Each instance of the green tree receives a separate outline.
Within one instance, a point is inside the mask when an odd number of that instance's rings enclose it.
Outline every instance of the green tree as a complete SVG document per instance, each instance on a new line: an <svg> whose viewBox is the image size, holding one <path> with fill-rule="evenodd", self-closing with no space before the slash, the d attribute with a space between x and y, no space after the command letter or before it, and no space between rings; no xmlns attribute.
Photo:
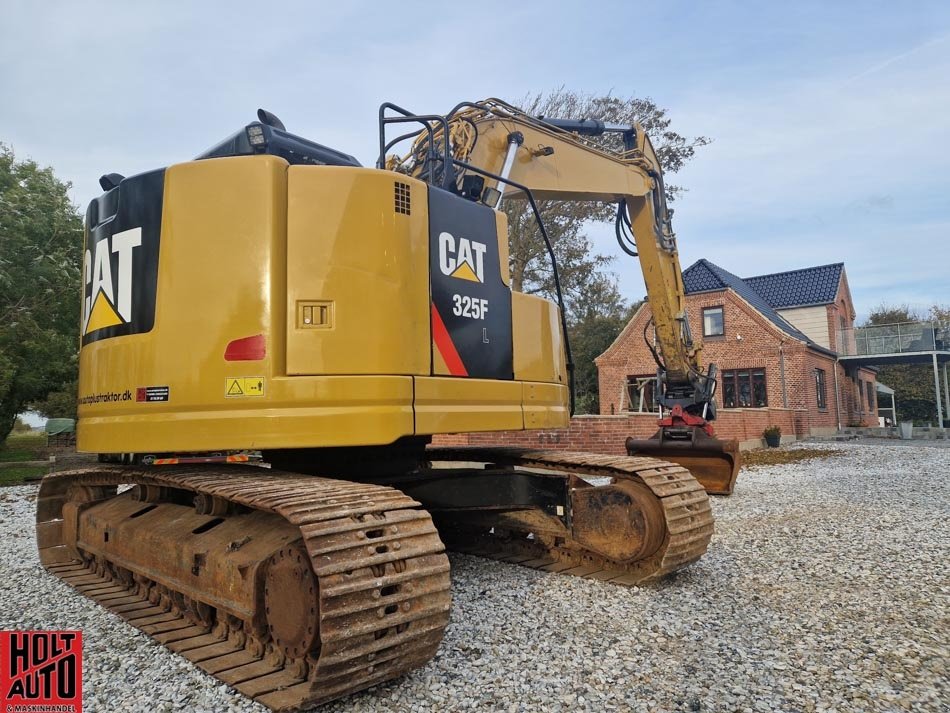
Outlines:
<svg viewBox="0 0 950 713"><path fill-rule="evenodd" d="M878 366L878 381L894 389L897 408L898 422L912 420L918 423L937 423L937 413L932 366L928 364L894 364ZM883 303L872 311L864 326L885 325L917 321L928 318L937 321L945 321L950 325L950 306L933 305L929 317L924 317L906 305L888 305Z"/></svg>
<svg viewBox="0 0 950 713"><path fill-rule="evenodd" d="M606 311L589 311L584 313L568 327L575 365L575 378L576 412L582 414L596 414L600 412L599 399L599 384L597 368L593 360L605 351L615 340L642 302L637 302L624 309L617 308Z"/></svg>
<svg viewBox="0 0 950 713"><path fill-rule="evenodd" d="M946 305L934 304L930 309L929 319L945 327L950 328L950 305Z"/></svg>
<svg viewBox="0 0 950 713"><path fill-rule="evenodd" d="M32 430L30 426L24 421L21 418L17 417L13 426L12 431L16 433L26 433Z"/></svg>
<svg viewBox="0 0 950 713"><path fill-rule="evenodd" d="M563 87L552 92L529 95L521 103L521 109L532 115L571 119L595 118L611 123L632 124L638 121L651 138L666 175L675 173L693 157L696 150L711 141L706 137L686 138L671 129L671 118L649 98L620 97L609 94L600 96L568 90ZM597 202L584 203L546 200L538 203L557 261L565 300L571 313L575 312L584 292L594 283L599 284L601 293L610 296L609 284L616 285L616 277L606 271L612 261L612 257L594 252L586 231L592 223L613 222L616 206ZM509 221L509 254L512 288L517 291L553 296L554 286L549 257L530 208L525 201L509 200L502 205ZM617 134L607 134L602 137L590 137L591 142L613 150L622 150L621 139ZM667 182L668 199L672 200L683 190ZM633 269L632 260L624 269Z"/></svg>
<svg viewBox="0 0 950 713"><path fill-rule="evenodd" d="M31 409L48 418L77 418L77 407L78 381L74 380L47 394L43 400L35 401L30 404Z"/></svg>
<svg viewBox="0 0 950 713"><path fill-rule="evenodd" d="M556 258L567 310L567 316L575 366L576 407L578 413L597 413L599 406L597 374L593 359L605 350L623 328L631 312L617 289L617 276L609 271L613 258L594 251L587 230L595 223L613 222L617 206L601 203L585 203L545 200L538 203ZM705 137L686 138L673 130L665 111L648 98L620 97L609 94L600 96L562 89L530 95L521 102L521 109L532 115L572 119L595 118L611 123L631 124L639 122L651 138L666 175L675 173L693 157L696 150L711 141ZM555 292L550 259L529 206L524 201L508 200L502 205L509 221L509 252L512 289L553 298ZM620 150L622 139L615 133L590 139L604 148ZM666 181L669 201L683 190ZM623 264L624 270L638 270L633 257Z"/></svg>
<svg viewBox="0 0 950 713"><path fill-rule="evenodd" d="M50 392L63 389L76 378L78 333L78 302L82 256L82 221L67 194L69 184L57 179L51 168L41 168L32 160L18 161L10 148L0 144L0 441L6 438L13 427L16 417L29 403L45 399Z"/></svg>

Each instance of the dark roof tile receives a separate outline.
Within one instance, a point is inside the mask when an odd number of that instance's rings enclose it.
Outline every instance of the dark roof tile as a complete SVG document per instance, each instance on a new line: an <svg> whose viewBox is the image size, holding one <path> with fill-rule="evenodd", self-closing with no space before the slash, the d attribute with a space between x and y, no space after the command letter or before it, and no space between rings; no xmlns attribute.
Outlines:
<svg viewBox="0 0 950 713"><path fill-rule="evenodd" d="M702 259L692 265L683 272L683 277L686 294L724 289L726 285L716 274L713 270L714 265Z"/></svg>
<svg viewBox="0 0 950 713"><path fill-rule="evenodd" d="M833 303L836 297L841 274L844 263L836 263L790 271L744 278L744 281L766 300L773 307L779 309Z"/></svg>

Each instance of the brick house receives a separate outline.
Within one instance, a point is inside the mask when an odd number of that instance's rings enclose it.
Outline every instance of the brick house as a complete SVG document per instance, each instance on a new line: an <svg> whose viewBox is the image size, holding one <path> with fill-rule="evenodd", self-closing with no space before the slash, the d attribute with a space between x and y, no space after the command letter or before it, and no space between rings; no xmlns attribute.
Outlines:
<svg viewBox="0 0 950 713"><path fill-rule="evenodd" d="M855 313L843 264L839 263L743 279L702 259L684 271L690 325L695 341L703 343L703 363L715 362L720 368L717 399L721 407L714 427L719 438L738 440L743 448L765 445L761 435L766 426L780 425L784 441L833 432L840 426L859 424L877 425L876 372L868 368L846 368L836 360L840 334L851 335ZM597 358L601 414L575 416L567 429L559 429L444 435L436 436L434 442L441 445L511 445L549 449L564 449L623 455L625 437L649 438L656 430L657 414L652 396L656 367L642 339L651 312L647 304L640 308L611 346Z"/></svg>
<svg viewBox="0 0 950 713"><path fill-rule="evenodd" d="M750 445L758 438L764 425L781 425L784 437L834 432L840 425L877 425L876 372L869 368L847 369L836 361L840 335L852 334L855 313L843 264L838 263L743 279L706 260L699 260L683 272L690 327L695 341L703 344L702 363L716 363L720 370L717 392L720 409L717 431L724 437L736 437ZM594 361L598 367L601 415L643 414L655 419L654 382L656 367L642 336L651 316L650 306L644 303L611 346Z"/></svg>

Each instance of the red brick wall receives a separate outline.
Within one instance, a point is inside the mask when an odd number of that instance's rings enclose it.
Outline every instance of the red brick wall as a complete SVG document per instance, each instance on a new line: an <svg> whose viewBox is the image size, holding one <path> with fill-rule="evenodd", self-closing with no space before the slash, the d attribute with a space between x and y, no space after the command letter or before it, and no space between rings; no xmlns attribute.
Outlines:
<svg viewBox="0 0 950 713"><path fill-rule="evenodd" d="M647 438L655 434L657 418L656 414L626 414L614 416L576 416L572 420L569 428L537 431L512 431L434 436L433 443L437 445L503 445L551 449L573 450L618 455L626 454L624 443L627 437ZM762 431L769 425L780 425L783 436L806 436L807 414L796 410L767 408L763 409L733 409L722 411L714 424L717 438L737 440L746 447L762 445Z"/></svg>
<svg viewBox="0 0 950 713"><path fill-rule="evenodd" d="M843 401L847 403L847 409L842 411L842 426L878 426L878 420L876 386L876 372L870 369L858 368L851 375L845 374L845 385L842 389ZM867 386L870 382L874 400L870 405L867 401Z"/></svg>

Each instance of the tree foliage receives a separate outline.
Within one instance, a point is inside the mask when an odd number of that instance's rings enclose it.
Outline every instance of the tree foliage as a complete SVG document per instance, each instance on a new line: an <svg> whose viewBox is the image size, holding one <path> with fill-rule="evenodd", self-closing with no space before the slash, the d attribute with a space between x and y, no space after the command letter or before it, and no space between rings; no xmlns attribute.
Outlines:
<svg viewBox="0 0 950 713"><path fill-rule="evenodd" d="M575 321L569 329L575 365L575 376L576 412L584 414L599 414L599 389L598 372L593 360L610 346L642 303L636 302L627 309L609 313L590 313Z"/></svg>
<svg viewBox="0 0 950 713"><path fill-rule="evenodd" d="M594 223L612 221L617 207L606 204L544 200L538 203L557 261L566 307L575 364L577 411L581 413L596 412L598 407L597 373L592 360L610 344L624 326L630 311L619 293L616 275L610 272L612 257L595 252L586 231ZM692 158L698 148L710 143L707 137L687 138L674 131L665 111L648 98L591 95L562 88L549 93L530 95L521 102L521 108L531 115L573 119L593 118L612 123L632 124L638 121L650 136L666 174L675 173ZM503 205L509 224L509 258L513 290L554 298L555 291L550 259L529 206L524 201L508 200ZM619 135L609 134L592 140L607 148L619 150L623 147ZM668 200L683 190L667 183ZM632 257L622 269L639 269Z"/></svg>
<svg viewBox="0 0 950 713"><path fill-rule="evenodd" d="M16 433L29 433L32 429L29 424L22 420L21 418L17 417L13 426L12 431Z"/></svg>
<svg viewBox="0 0 950 713"><path fill-rule="evenodd" d="M77 408L78 380L73 380L48 393L44 399L31 402L30 408L46 418L77 418Z"/></svg>
<svg viewBox="0 0 950 713"><path fill-rule="evenodd" d="M693 157L697 148L710 143L707 137L687 138L672 130L665 111L648 98L590 95L562 88L549 93L530 95L521 102L521 109L532 115L571 119L595 118L612 123L632 124L638 121L651 138L666 175L675 173ZM612 221L616 207L598 202L585 203L547 200L538 203L557 261L565 298L572 313L583 292L598 291L610 299L610 285L616 286L616 278L607 272L611 257L594 252L586 230L590 223ZM510 200L503 204L509 223L509 256L513 290L553 297L554 287L550 259L529 206L524 201ZM612 150L621 150L621 140L617 134L607 134L602 137L592 137L592 141ZM682 189L667 183L668 198L672 200Z"/></svg>
<svg viewBox="0 0 950 713"><path fill-rule="evenodd" d="M18 415L31 402L44 400L51 391L62 389L75 380L77 366L78 312L82 257L82 221L67 194L69 184L57 179L51 168L41 168L32 160L18 161L10 148L0 144L0 442L7 437Z"/></svg>
<svg viewBox="0 0 950 713"><path fill-rule="evenodd" d="M878 367L878 381L894 389L898 422L911 420L919 424L937 422L936 395L934 385L933 368L931 364L893 364ZM872 311L864 326L886 325L925 320L930 320L950 326L950 305L933 305L927 314L922 314L905 304L897 305L888 305L883 303ZM883 401L882 406L890 405Z"/></svg>

